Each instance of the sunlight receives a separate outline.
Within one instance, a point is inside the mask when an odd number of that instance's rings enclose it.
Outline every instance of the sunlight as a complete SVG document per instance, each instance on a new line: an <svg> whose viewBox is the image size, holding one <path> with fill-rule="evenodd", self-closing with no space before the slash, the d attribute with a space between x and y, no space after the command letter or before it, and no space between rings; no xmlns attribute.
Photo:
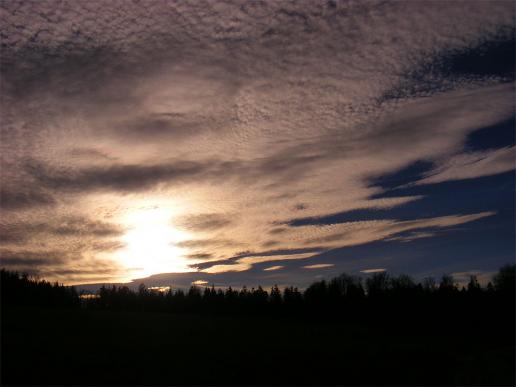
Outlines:
<svg viewBox="0 0 516 387"><path fill-rule="evenodd" d="M187 265L191 262L184 258L186 250L175 245L179 242L189 238L189 233L176 229L172 223L174 213L173 209L156 206L147 206L130 212L124 220L128 230L122 239L126 246L117 255L121 264L131 271L131 278L144 277L159 273L181 272L192 271Z"/></svg>

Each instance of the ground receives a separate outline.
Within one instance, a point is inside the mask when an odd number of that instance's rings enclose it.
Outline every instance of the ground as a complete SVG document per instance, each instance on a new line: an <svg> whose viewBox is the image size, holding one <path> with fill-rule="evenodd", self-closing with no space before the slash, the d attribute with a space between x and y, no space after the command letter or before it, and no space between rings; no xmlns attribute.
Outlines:
<svg viewBox="0 0 516 387"><path fill-rule="evenodd" d="M453 385L497 385L514 383L514 340L501 336L503 332L480 332L460 322L442 327L410 321L403 324L389 324L389 315L377 321L351 323L345 319L309 319L297 317L209 315L25 308L3 309L2 318L2 384L33 385L247 385Z"/></svg>

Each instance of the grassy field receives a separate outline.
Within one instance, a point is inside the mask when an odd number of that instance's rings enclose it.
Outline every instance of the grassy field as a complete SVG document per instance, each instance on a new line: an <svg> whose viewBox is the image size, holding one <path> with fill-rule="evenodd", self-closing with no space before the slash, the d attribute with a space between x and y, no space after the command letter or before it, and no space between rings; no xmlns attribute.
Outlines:
<svg viewBox="0 0 516 387"><path fill-rule="evenodd" d="M461 322L447 323L446 328L409 321L403 326L388 323L389 317L366 323L351 323L343 321L310 321L303 319L248 316L167 314L84 310L59 310L28 308L4 309L2 315L2 381L3 385L236 385L506 385L514 383L514 344L502 331L480 332Z"/></svg>

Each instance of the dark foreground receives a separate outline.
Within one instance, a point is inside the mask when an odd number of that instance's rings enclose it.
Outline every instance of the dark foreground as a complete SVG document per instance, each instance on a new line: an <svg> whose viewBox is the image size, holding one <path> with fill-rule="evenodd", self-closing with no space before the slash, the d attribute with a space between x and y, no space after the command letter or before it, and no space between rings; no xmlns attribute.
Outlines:
<svg viewBox="0 0 516 387"><path fill-rule="evenodd" d="M514 327L509 319L478 318L481 311L474 311L460 319L445 315L413 320L395 320L387 313L372 320L350 322L345 319L243 315L185 314L74 309L45 309L33 307L11 307L2 309L2 385L400 385L514 385Z"/></svg>

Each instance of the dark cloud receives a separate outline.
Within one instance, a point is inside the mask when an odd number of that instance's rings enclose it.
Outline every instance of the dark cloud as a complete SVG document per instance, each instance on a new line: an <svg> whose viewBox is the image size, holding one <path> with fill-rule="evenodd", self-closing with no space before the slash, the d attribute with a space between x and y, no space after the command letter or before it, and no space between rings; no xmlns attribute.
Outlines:
<svg viewBox="0 0 516 387"><path fill-rule="evenodd" d="M265 248L269 248L275 246L281 245L281 243L280 241L272 240L268 240L261 244L261 246Z"/></svg>
<svg viewBox="0 0 516 387"><path fill-rule="evenodd" d="M263 256L267 256L290 255L306 253L313 253L322 251L325 247L313 247L309 248L285 249L279 249L263 251L256 252L254 251L250 251L239 253L235 255L229 259L236 259L248 257Z"/></svg>
<svg viewBox="0 0 516 387"><path fill-rule="evenodd" d="M7 223L0 225L1 239L4 242L11 243L13 242L20 243L41 234L45 237L51 236L60 238L65 237L111 238L121 236L123 232L123 228L114 224L78 217L67 217L59 219L49 219L45 222L19 223L15 223L11 224Z"/></svg>
<svg viewBox="0 0 516 387"><path fill-rule="evenodd" d="M105 166L97 166L79 169L58 169L33 160L25 164L25 171L40 184L49 189L77 192L100 190L108 190L122 192L135 192L148 190L159 184L174 184L205 181L214 182L229 178L236 178L247 184L256 182L261 178L272 178L273 183L268 184L269 188L301 179L309 170L311 164L321 160L325 156L296 156L282 153L250 162L238 161L219 161L215 160L197 161L177 160L165 164L145 165L127 165L113 164Z"/></svg>
<svg viewBox="0 0 516 387"><path fill-rule="evenodd" d="M19 244L27 240L27 231L22 228L17 226L15 227L9 227L4 224L0 224L0 244Z"/></svg>
<svg viewBox="0 0 516 387"><path fill-rule="evenodd" d="M269 230L268 233L272 235L280 234L286 232L288 229L285 227L276 227Z"/></svg>
<svg viewBox="0 0 516 387"><path fill-rule="evenodd" d="M66 257L68 254L64 251L37 251L27 250L15 251L7 249L0 249L0 263L2 266L15 268L18 267L26 267L49 266L62 264L66 262Z"/></svg>
<svg viewBox="0 0 516 387"><path fill-rule="evenodd" d="M187 181L208 171L209 165L201 163L182 161L172 164L150 165L115 165L104 167L94 167L77 171L53 170L40 164L32 163L27 166L28 172L41 183L49 188L76 191L98 190L131 191L138 191L147 190L160 183L171 182Z"/></svg>
<svg viewBox="0 0 516 387"><path fill-rule="evenodd" d="M55 226L48 227L46 231L53 234L65 236L70 235L74 235L89 236L99 238L119 236L123 234L123 228L117 225L112 224L99 221L95 221L78 218L69 218L59 223Z"/></svg>
<svg viewBox="0 0 516 387"><path fill-rule="evenodd" d="M102 280L106 281L113 278L114 276L126 274L126 269L111 261L91 258L83 258L80 250L72 251L68 248L60 250L53 250L43 249L39 250L33 249L28 250L24 249L17 250L5 249L0 249L0 266L11 270L15 270L33 275L40 276L45 279L52 278L66 279L67 281L80 282Z"/></svg>
<svg viewBox="0 0 516 387"><path fill-rule="evenodd" d="M118 268L112 267L104 268L100 267L93 267L95 268L83 269L56 269L48 270L47 273L59 276L68 277L73 277L78 275L81 276L88 275L88 278L92 276L93 279L105 276L107 278L112 277L115 273L119 272Z"/></svg>
<svg viewBox="0 0 516 387"><path fill-rule="evenodd" d="M292 219L282 223L291 227L300 227L310 225L318 225L318 226L335 224L359 221L383 219L389 219L390 209L377 209L373 208L371 209L359 209L350 211L346 211L337 213L314 217L305 217Z"/></svg>
<svg viewBox="0 0 516 387"><path fill-rule="evenodd" d="M82 158L94 159L109 160L114 160L116 159L103 152L93 148L74 148L69 151L69 155L73 157Z"/></svg>
<svg viewBox="0 0 516 387"><path fill-rule="evenodd" d="M273 257L282 256L297 255L307 253L319 253L325 250L324 247L318 246L313 246L315 247L292 249L282 249L270 250L258 252L246 251L238 253L228 258L224 259L210 261L191 265L189 266L200 270L204 270L217 265L226 265L233 264L239 260L243 258L262 257Z"/></svg>
<svg viewBox="0 0 516 387"><path fill-rule="evenodd" d="M186 257L190 259L208 259L213 258L213 255L210 253L195 253L191 254L188 254Z"/></svg>
<svg viewBox="0 0 516 387"><path fill-rule="evenodd" d="M73 281L74 283L81 282L103 281L105 284L111 278L122 275L127 275L127 270L112 262L104 260L95 260L91 261L86 261L72 266L68 265L48 266L41 269L37 274L46 278L50 277L60 279L58 280L66 279L68 282Z"/></svg>
<svg viewBox="0 0 516 387"><path fill-rule="evenodd" d="M4 48L1 60L5 91L18 99L24 98L45 90L48 86L62 97L77 100L80 95L84 96L96 91L112 77L116 70L125 72L130 71L130 65L123 63L121 56L110 47L87 47L73 44L74 52L62 48L68 44L64 43L53 47L41 45L36 49L25 46L15 50Z"/></svg>
<svg viewBox="0 0 516 387"><path fill-rule="evenodd" d="M411 242L417 239L433 237L439 234L439 230L431 228L427 230L422 229L417 232L404 232L396 234L395 233L392 237L385 239L389 241Z"/></svg>
<svg viewBox="0 0 516 387"><path fill-rule="evenodd" d="M55 199L49 194L34 186L29 189L25 187L17 189L15 187L5 187L0 188L0 208L7 210L19 210L28 209L41 206L51 206L56 203Z"/></svg>
<svg viewBox="0 0 516 387"><path fill-rule="evenodd" d="M169 138L178 139L192 135L201 131L202 122L197 122L188 117L184 117L180 114L158 114L148 117L143 117L120 123L117 127L117 133L126 139L139 140L146 139L152 141Z"/></svg>

